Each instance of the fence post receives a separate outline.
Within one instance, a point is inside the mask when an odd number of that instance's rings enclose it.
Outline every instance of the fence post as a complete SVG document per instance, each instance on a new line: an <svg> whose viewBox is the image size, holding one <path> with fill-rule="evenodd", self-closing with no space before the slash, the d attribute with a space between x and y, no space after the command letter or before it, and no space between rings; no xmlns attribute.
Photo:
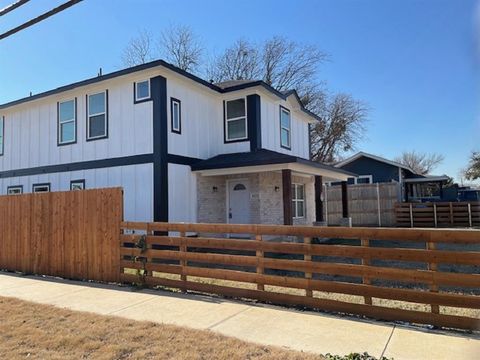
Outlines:
<svg viewBox="0 0 480 360"><path fill-rule="evenodd" d="M433 204L434 216L434 223L436 229L438 227L437 212L437 207L435 203Z"/></svg>
<svg viewBox="0 0 480 360"><path fill-rule="evenodd" d="M414 227L413 212L413 208L411 203L409 204L410 216L410 223L412 229Z"/></svg>
<svg viewBox="0 0 480 360"><path fill-rule="evenodd" d="M426 245L427 250L435 250L437 245L433 242L427 242ZM431 312L435 314L439 314L439 305L431 304ZM428 270L435 271L437 271L437 264L435 263L428 263ZM439 289L437 284L433 283L435 284L430 285L430 291L433 292L438 292Z"/></svg>
<svg viewBox="0 0 480 360"><path fill-rule="evenodd" d="M370 256L365 256L363 257L362 258L362 265L366 265L366 266L370 265ZM368 248L369 246L369 239L363 238L361 238L361 246L364 247ZM372 305L372 297L368 296L364 296L364 300L365 304ZM369 277L364 276L362 279L363 284L370 285L371 281Z"/></svg>
<svg viewBox="0 0 480 360"><path fill-rule="evenodd" d="M187 262L185 258L187 251L187 247L184 238L187 234L184 232L180 232L179 236L181 237L181 240L179 248L181 256L180 264L181 268L181 275L180 277L183 284L182 292L186 292L187 286L186 288L187 275L185 275L185 267L187 266Z"/></svg>
<svg viewBox="0 0 480 360"><path fill-rule="evenodd" d="M257 265L256 270L257 274L264 274L263 259L264 255L264 251L262 250L257 250L256 253L257 261ZM258 281L257 284L257 290L258 290L265 291L264 284ZM262 235L257 234L255 238L257 242L261 243L262 241Z"/></svg>
<svg viewBox="0 0 480 360"><path fill-rule="evenodd" d="M468 205L468 209L469 223L469 227L472 227L473 226L472 222L472 218L471 205L470 203L466 204Z"/></svg>
<svg viewBox="0 0 480 360"><path fill-rule="evenodd" d="M327 227L329 223L328 204L328 189L329 189L325 183L325 188L323 194L324 192L324 204L325 216L324 220L325 220Z"/></svg>
<svg viewBox="0 0 480 360"><path fill-rule="evenodd" d="M304 243L308 245L308 249L304 254L304 261L306 261L311 262L312 258L311 253L311 237L305 237L304 239ZM308 297L313 297L313 292L310 288L309 290L310 285L310 281L308 281L308 280L312 279L312 273L305 272L305 278L307 279L307 284L306 295Z"/></svg>
<svg viewBox="0 0 480 360"><path fill-rule="evenodd" d="M449 203L450 213L450 223L453 227L454 222L453 211L453 206L452 202Z"/></svg>
<svg viewBox="0 0 480 360"><path fill-rule="evenodd" d="M377 202L378 222L378 226L380 227L382 226L381 217L380 200L380 196L379 183L376 183Z"/></svg>

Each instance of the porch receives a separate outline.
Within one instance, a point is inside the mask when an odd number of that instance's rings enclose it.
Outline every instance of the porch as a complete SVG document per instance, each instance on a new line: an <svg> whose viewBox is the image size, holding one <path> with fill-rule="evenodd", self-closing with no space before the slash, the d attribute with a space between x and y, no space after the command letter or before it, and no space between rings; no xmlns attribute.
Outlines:
<svg viewBox="0 0 480 360"><path fill-rule="evenodd" d="M324 224L322 195L323 183L327 181L342 181L343 215L348 226L347 178L355 175L354 174L332 167L297 157L266 150L260 150L253 152L228 154L220 155L193 165L191 169L197 173L197 214L199 222L210 223L221 223L244 224L254 223L263 224L305 225L320 224Z"/></svg>

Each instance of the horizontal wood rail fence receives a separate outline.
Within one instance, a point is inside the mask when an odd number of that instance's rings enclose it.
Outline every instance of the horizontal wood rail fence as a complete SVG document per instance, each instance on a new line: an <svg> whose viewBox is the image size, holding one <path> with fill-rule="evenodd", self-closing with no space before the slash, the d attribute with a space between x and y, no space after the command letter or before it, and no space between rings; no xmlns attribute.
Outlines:
<svg viewBox="0 0 480 360"><path fill-rule="evenodd" d="M443 307L461 308L474 311L480 308L480 275L476 266L480 265L480 230L341 228L289 226L161 223L122 222L120 240L121 280L128 283L140 283L151 286L161 286L241 298L248 298L278 304L300 306L350 314L356 314L384 320L403 321L451 328L480 329L480 317L443 313ZM381 305L376 299L386 299L421 304L428 307L429 312ZM358 245L338 245L319 243L316 239L357 239ZM321 297L319 292L361 296L363 303L343 299L337 300L328 295ZM467 272L440 271L443 263L476 268ZM398 265L397 261L425 263L425 269L404 268ZM441 286L465 289L462 293L446 292ZM326 275L354 277L357 281L322 277ZM384 281L408 283L410 287L391 286ZM303 238L304 242L280 242L293 237ZM375 260L392 261L390 266L374 264ZM357 259L356 263L341 262L338 257ZM234 239L235 234L250 235L250 239ZM422 248L402 248L401 245L411 245L415 243ZM454 246L455 250L438 250L443 246ZM266 236L277 236L276 241L265 241ZM394 241L392 247L385 247L385 241ZM333 257L326 262L325 257Z"/></svg>
<svg viewBox="0 0 480 360"><path fill-rule="evenodd" d="M121 188L106 189L0 196L0 269L28 273L57 276L66 278L118 282L119 259L118 236L123 215L123 193Z"/></svg>
<svg viewBox="0 0 480 360"><path fill-rule="evenodd" d="M480 202L451 202L417 203L397 203L395 206L395 213L397 226L404 227L480 227Z"/></svg>

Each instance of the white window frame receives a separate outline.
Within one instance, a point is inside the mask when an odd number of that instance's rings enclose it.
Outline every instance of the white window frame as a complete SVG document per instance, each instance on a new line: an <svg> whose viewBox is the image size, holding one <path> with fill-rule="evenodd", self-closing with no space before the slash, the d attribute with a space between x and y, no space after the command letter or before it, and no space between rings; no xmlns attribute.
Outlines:
<svg viewBox="0 0 480 360"><path fill-rule="evenodd" d="M70 191L83 190L85 190L86 184L84 179L80 179L82 180L72 180L70 183ZM73 186L77 184L81 184L81 189L74 189Z"/></svg>
<svg viewBox="0 0 480 360"><path fill-rule="evenodd" d="M0 156L3 156L4 152L5 130L5 116L1 116L0 119Z"/></svg>
<svg viewBox="0 0 480 360"><path fill-rule="evenodd" d="M291 114L290 110L282 106L280 106L280 120L279 118L280 124L280 146L285 149L291 150L291 131L292 123ZM288 114L289 118L289 127L284 127L282 123L282 113L284 113ZM283 144L282 135L283 130L287 131L288 135L288 145Z"/></svg>
<svg viewBox="0 0 480 360"><path fill-rule="evenodd" d="M247 108L247 99L244 97L240 98L238 98L227 100L225 102L224 116L225 120L225 142L233 142L247 140L248 138L248 129ZM238 120L242 120L240 119L244 119L245 123L245 135L244 137L234 138L233 139L229 138L229 134L228 130L229 122L235 121ZM245 111L245 115L243 116L232 118L229 119L227 115L228 105L229 102L237 101L239 100L243 100L244 102Z"/></svg>
<svg viewBox="0 0 480 360"><path fill-rule="evenodd" d="M77 139L77 103L75 97L74 99L70 99L58 102L57 112L59 113L57 115L58 119L57 123L58 129L58 145L64 145L76 143ZM61 105L69 102L73 102L74 109L73 110L73 118L71 119L66 120L62 121L60 118L60 109ZM72 140L67 141L63 141L62 126L63 124L73 123L74 125L74 139Z"/></svg>
<svg viewBox="0 0 480 360"><path fill-rule="evenodd" d="M42 183L38 184L33 184L32 187L32 192L35 193L41 193L50 192L51 190L51 184L49 183ZM47 191L41 191L37 190L40 188L47 188Z"/></svg>
<svg viewBox="0 0 480 360"><path fill-rule="evenodd" d="M8 186L7 189L7 195L18 195L23 194L23 186L21 185L17 185L13 186Z"/></svg>
<svg viewBox="0 0 480 360"><path fill-rule="evenodd" d="M292 203L294 211L293 212L293 219L302 219L306 217L306 208L305 203L306 199L305 188L305 184L297 183L292 183L293 188L292 195ZM297 203L298 203L300 202L302 203L303 211L303 216L298 216L297 211ZM299 199L297 196L298 194L297 190L299 187L303 187L303 199Z"/></svg>
<svg viewBox="0 0 480 360"><path fill-rule="evenodd" d="M108 92L109 91L106 90L102 91L89 94L87 94L87 130L87 141L92 140L107 138L108 136ZM93 116L94 117L100 115L105 115L104 118L105 125L104 130L105 128L104 134L96 136L91 137L90 134L90 120ZM104 94L104 100L105 98L104 107L104 112L95 113L90 115L89 98L92 96L97 95L99 94Z"/></svg>
<svg viewBox="0 0 480 360"><path fill-rule="evenodd" d="M371 175L359 175L359 176L354 178L354 182L355 186L357 184L363 185L366 183L358 183L358 179L369 179L369 183L367 184L372 184L373 182L373 176Z"/></svg>
<svg viewBox="0 0 480 360"><path fill-rule="evenodd" d="M151 92L150 79L146 79L134 83L135 91L135 102L138 102L151 99ZM139 97L138 94L138 85L146 82L148 83L148 95L144 97Z"/></svg>

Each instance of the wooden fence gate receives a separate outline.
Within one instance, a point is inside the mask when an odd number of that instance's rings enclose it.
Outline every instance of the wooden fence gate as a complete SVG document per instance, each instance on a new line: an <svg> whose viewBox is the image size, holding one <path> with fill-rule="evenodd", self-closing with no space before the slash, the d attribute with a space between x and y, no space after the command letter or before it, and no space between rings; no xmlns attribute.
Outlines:
<svg viewBox="0 0 480 360"><path fill-rule="evenodd" d="M123 218L123 194L121 188L29 194L10 196L0 196L0 269L56 276L74 279L85 279L112 282L119 281L118 269L120 256L118 244L119 225Z"/></svg>

